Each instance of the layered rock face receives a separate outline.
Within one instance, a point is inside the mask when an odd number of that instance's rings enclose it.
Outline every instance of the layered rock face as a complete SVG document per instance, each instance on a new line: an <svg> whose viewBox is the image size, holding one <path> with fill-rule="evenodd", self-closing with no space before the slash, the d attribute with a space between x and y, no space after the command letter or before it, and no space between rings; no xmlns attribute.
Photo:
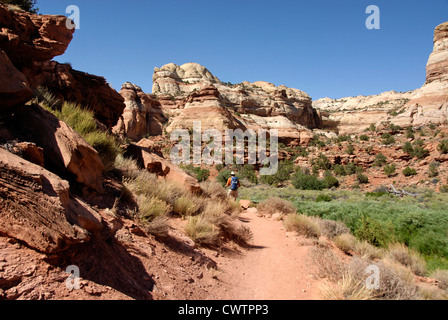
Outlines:
<svg viewBox="0 0 448 320"><path fill-rule="evenodd" d="M22 71L25 67L29 67L35 61L47 61L58 55L62 55L66 50L73 37L74 29L67 29L66 24L67 19L65 16L43 15L35 15L20 11L10 11L4 6L0 4L0 47L7 53L14 65Z"/></svg>
<svg viewBox="0 0 448 320"><path fill-rule="evenodd" d="M140 87L127 81L122 87L119 93L124 98L125 108L121 118L113 129L114 133L127 138L137 141L146 135L154 136L162 134L163 123L167 120L160 108L160 103L149 95L144 93Z"/></svg>
<svg viewBox="0 0 448 320"><path fill-rule="evenodd" d="M431 123L438 124L443 123L448 120L448 21L436 27L434 38L434 49L428 61L426 81L422 88L405 93L386 92L379 95L351 97L334 100L327 98L314 101L312 105L323 113L323 127L342 133L356 133L361 132L372 123L378 126L387 121L404 127L411 126L418 126Z"/></svg>
<svg viewBox="0 0 448 320"><path fill-rule="evenodd" d="M28 71L28 79L30 86L35 87L41 86L46 88L59 99L65 101L73 101L83 106L87 106L94 112L95 118L108 128L113 127L121 117L125 106L123 97L107 83L106 79L102 77L75 70L69 64L62 64L55 61L47 61L43 62L34 62L32 67Z"/></svg>
<svg viewBox="0 0 448 320"><path fill-rule="evenodd" d="M153 93L161 103L162 109L174 119L168 127L169 131L178 128L191 128L193 120L201 120L204 128L214 128L218 130L240 128L280 129L283 133L285 138L299 138L301 131L319 127L321 123L320 116L312 106L312 99L304 92L299 90L260 81L253 83L246 82L236 85L223 83L204 67L195 63L188 63L181 66L170 64L155 69L153 80Z"/></svg>
<svg viewBox="0 0 448 320"><path fill-rule="evenodd" d="M403 93L392 91L378 95L350 97L335 100L328 98L319 99L313 102L313 107L320 111L322 118L322 126L326 129L333 130L340 134L355 133L362 132L372 124L378 125L382 122L392 120L395 114L401 113L405 110L405 106L415 94L414 91Z"/></svg>

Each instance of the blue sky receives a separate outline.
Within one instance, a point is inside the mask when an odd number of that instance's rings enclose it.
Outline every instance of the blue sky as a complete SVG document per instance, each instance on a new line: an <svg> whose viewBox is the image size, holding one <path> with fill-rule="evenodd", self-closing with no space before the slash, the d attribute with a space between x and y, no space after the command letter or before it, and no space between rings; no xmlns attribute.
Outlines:
<svg viewBox="0 0 448 320"><path fill-rule="evenodd" d="M65 54L54 59L63 63L70 62L75 69L105 77L114 88L119 90L122 83L129 81L139 85L149 94L152 89L152 77L154 68L171 62L180 65L189 62L195 62L205 66L222 81L236 83L244 81L266 81L303 90L314 99L326 97L335 98L350 96L376 94L390 90L403 91L414 90L424 83L426 74L425 67L433 46L434 27L448 20L448 0L312 0L307 1L289 0L266 1L262 0L130 0L126 1L74 0L38 0L37 4L42 14L66 14L66 7L73 4L80 8L80 30L76 30L73 40ZM368 16L365 12L368 5L377 5L381 11L381 30L368 30L364 24Z"/></svg>

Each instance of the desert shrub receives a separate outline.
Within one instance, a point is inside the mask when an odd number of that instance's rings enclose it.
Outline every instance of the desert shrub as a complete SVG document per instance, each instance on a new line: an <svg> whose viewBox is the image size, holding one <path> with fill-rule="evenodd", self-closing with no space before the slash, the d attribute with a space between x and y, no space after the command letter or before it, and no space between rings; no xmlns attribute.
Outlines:
<svg viewBox="0 0 448 320"><path fill-rule="evenodd" d="M404 245L399 243L394 243L389 245L388 250L388 257L406 267L410 268L413 273L417 275L421 276L425 275L426 271L426 263L423 257L414 250L410 249Z"/></svg>
<svg viewBox="0 0 448 320"><path fill-rule="evenodd" d="M394 240L393 235L394 234L392 225L379 222L379 221L374 219L367 216L363 216L360 222L360 226L356 229L355 234L360 240L364 240L375 246L384 248L388 246L388 244Z"/></svg>
<svg viewBox="0 0 448 320"><path fill-rule="evenodd" d="M395 143L396 141L394 137L390 134L388 133L384 133L381 138L382 139L382 143L386 145L391 145Z"/></svg>
<svg viewBox="0 0 448 320"><path fill-rule="evenodd" d="M361 135L360 138L361 141L369 141L370 140L369 136L365 135Z"/></svg>
<svg viewBox="0 0 448 320"><path fill-rule="evenodd" d="M325 282L320 288L320 293L321 297L325 300L353 300L357 301L370 300L374 300L375 298L373 292L364 285L365 281L354 278L350 273L347 272L342 275L342 279L338 280L335 285L329 285Z"/></svg>
<svg viewBox="0 0 448 320"><path fill-rule="evenodd" d="M322 234L330 239L334 239L337 236L351 232L350 231L350 229L343 223L338 221L328 220L319 219L318 222L321 229Z"/></svg>
<svg viewBox="0 0 448 320"><path fill-rule="evenodd" d="M331 202L333 200L330 195L325 194L321 194L316 198L316 202Z"/></svg>
<svg viewBox="0 0 448 320"><path fill-rule="evenodd" d="M346 153L349 155L353 155L355 150L352 144L350 144L347 146Z"/></svg>
<svg viewBox="0 0 448 320"><path fill-rule="evenodd" d="M227 199L227 193L225 189L220 183L213 181L207 181L200 183L201 188L205 195L211 198L215 198L223 200Z"/></svg>
<svg viewBox="0 0 448 320"><path fill-rule="evenodd" d="M419 159L423 159L429 156L430 155L430 151L426 149L422 146L415 146L413 152L413 156L418 158Z"/></svg>
<svg viewBox="0 0 448 320"><path fill-rule="evenodd" d="M417 175L417 171L415 169L408 167L407 167L402 171L404 172L402 172L404 176L408 177Z"/></svg>
<svg viewBox="0 0 448 320"><path fill-rule="evenodd" d="M387 157L382 153L378 153L380 154L376 155L374 165L380 167L387 163Z"/></svg>
<svg viewBox="0 0 448 320"><path fill-rule="evenodd" d="M327 188L336 188L340 186L339 180L338 179L331 175L327 175L324 177L324 181L325 183Z"/></svg>
<svg viewBox="0 0 448 320"><path fill-rule="evenodd" d="M293 186L297 189L302 190L322 190L326 188L327 186L325 182L325 181L320 180L316 177L313 175L308 175L301 172L298 172L293 175L292 182Z"/></svg>
<svg viewBox="0 0 448 320"><path fill-rule="evenodd" d="M443 154L447 154L448 152L448 139L445 139L441 141L437 148L439 152L441 152Z"/></svg>
<svg viewBox="0 0 448 320"><path fill-rule="evenodd" d="M120 171L123 176L124 179L133 179L137 178L140 173L141 170L138 165L136 160L124 157L121 153L116 157L115 161L114 166L118 171Z"/></svg>
<svg viewBox="0 0 448 320"><path fill-rule="evenodd" d="M200 182L202 182L207 181L210 175L210 170L206 169L203 169L199 167L196 167L190 164L191 165L185 165L180 167L187 172L187 173L195 178Z"/></svg>
<svg viewBox="0 0 448 320"><path fill-rule="evenodd" d="M379 279L379 289L375 289L371 290L371 295L375 297L375 299L382 300L414 300L419 299L418 289L414 281L414 278L410 272L406 269L383 260L380 262L373 262L369 260L354 257L351 261L347 271L351 274L355 282L359 281L365 284L368 276L369 276L366 271L369 266L374 266L378 267L380 276Z"/></svg>
<svg viewBox="0 0 448 320"><path fill-rule="evenodd" d="M219 242L219 234L220 234L219 230L209 219L202 216L195 216L189 218L187 225L185 227L185 232L195 243L206 246L216 246Z"/></svg>
<svg viewBox="0 0 448 320"><path fill-rule="evenodd" d="M239 177L242 179L246 179L251 183L256 184L258 183L258 179L253 165L242 165L239 171Z"/></svg>
<svg viewBox="0 0 448 320"><path fill-rule="evenodd" d="M438 170L437 166L438 167L437 163L433 162L432 161L429 165L427 174L428 174L429 177L434 178L432 177L437 177L439 174Z"/></svg>
<svg viewBox="0 0 448 320"><path fill-rule="evenodd" d="M317 162L315 162L319 169L326 170L328 170L332 168L330 161L326 155L322 153L321 152L316 160L315 161Z"/></svg>
<svg viewBox="0 0 448 320"><path fill-rule="evenodd" d="M361 173L358 173L357 178L358 182L362 184L366 184L369 183L369 178L365 175Z"/></svg>
<svg viewBox="0 0 448 320"><path fill-rule="evenodd" d="M335 166L334 164L333 170L335 175L340 176L346 176L347 174L347 173L344 166L340 165L341 164L336 164Z"/></svg>
<svg viewBox="0 0 448 320"><path fill-rule="evenodd" d="M348 162L345 167L345 170L347 175L352 175L361 172L362 168L359 166L358 166L353 162Z"/></svg>
<svg viewBox="0 0 448 320"><path fill-rule="evenodd" d="M302 215L294 214L290 214L286 216L284 222L285 228L289 231L294 231L301 235L311 238L317 238L321 235L321 231L318 222L309 217Z"/></svg>
<svg viewBox="0 0 448 320"><path fill-rule="evenodd" d="M271 197L258 204L257 208L259 212L261 212L267 214L271 214L280 213L285 215L290 214L294 214L298 211L297 210L292 203L286 200L279 198L275 197Z"/></svg>
<svg viewBox="0 0 448 320"><path fill-rule="evenodd" d="M101 131L96 131L88 134L85 137L86 142L92 146L98 153L100 158L104 165L105 171L109 171L113 169L115 164L115 160L121 151L119 145L113 136L105 132Z"/></svg>
<svg viewBox="0 0 448 320"><path fill-rule="evenodd" d="M226 185L228 180L231 176L231 171L227 169L226 169L222 171L221 171L216 178L217 181L223 186L225 186Z"/></svg>
<svg viewBox="0 0 448 320"><path fill-rule="evenodd" d="M363 258L372 259L370 260L378 259L382 258L384 250L383 250L372 245L369 242L365 241L357 241L355 247L354 246L354 251Z"/></svg>
<svg viewBox="0 0 448 320"><path fill-rule="evenodd" d="M173 207L173 211L183 216L190 216L194 215L198 213L200 208L198 204L193 201L192 197L186 196L181 196L174 201Z"/></svg>
<svg viewBox="0 0 448 320"><path fill-rule="evenodd" d="M443 270L437 269L431 273L431 278L433 278L439 281L439 288L445 290L447 290L448 288L448 270Z"/></svg>
<svg viewBox="0 0 448 320"><path fill-rule="evenodd" d="M149 197L141 196L137 198L137 201L139 209L140 219L145 222L152 222L155 218L160 217L166 215L169 211L169 207L167 203L160 199L153 197Z"/></svg>
<svg viewBox="0 0 448 320"><path fill-rule="evenodd" d="M396 165L394 164L389 164L384 166L384 170L385 174L389 177L393 177L391 176L395 175L396 171Z"/></svg>
<svg viewBox="0 0 448 320"><path fill-rule="evenodd" d="M357 239L352 235L347 233L335 237L334 240L335 245L342 251L345 253L349 253L350 251L354 251L357 241Z"/></svg>
<svg viewBox="0 0 448 320"><path fill-rule="evenodd" d="M155 219L148 223L144 224L144 227L145 231L152 235L156 237L163 238L168 236L169 234L169 219L165 216L159 216L155 218Z"/></svg>

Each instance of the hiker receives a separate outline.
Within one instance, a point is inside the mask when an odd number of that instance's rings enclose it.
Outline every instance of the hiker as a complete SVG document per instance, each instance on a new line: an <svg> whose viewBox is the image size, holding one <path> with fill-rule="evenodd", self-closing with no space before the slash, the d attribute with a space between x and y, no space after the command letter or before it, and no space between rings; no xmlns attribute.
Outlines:
<svg viewBox="0 0 448 320"><path fill-rule="evenodd" d="M238 190L241 185L240 184L239 180L236 176L235 172L231 172L231 176L228 180L226 187L226 188L230 187L228 192L228 196L233 198L236 201L238 197Z"/></svg>

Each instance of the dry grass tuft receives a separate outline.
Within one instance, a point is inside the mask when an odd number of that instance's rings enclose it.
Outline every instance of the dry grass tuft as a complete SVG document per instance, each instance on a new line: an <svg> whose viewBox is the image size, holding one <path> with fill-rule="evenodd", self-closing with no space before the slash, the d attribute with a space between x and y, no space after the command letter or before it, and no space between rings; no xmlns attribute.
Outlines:
<svg viewBox="0 0 448 320"><path fill-rule="evenodd" d="M362 280L356 279L349 273L345 273L339 281L334 285L326 283L320 288L320 293L323 299L328 300L374 300L375 298L374 292L365 286Z"/></svg>
<svg viewBox="0 0 448 320"><path fill-rule="evenodd" d="M203 216L193 216L195 217L190 217L188 222L185 228L187 234L195 243L206 246L214 246L219 243L220 237L219 239L220 232L217 226L214 224L207 218Z"/></svg>
<svg viewBox="0 0 448 320"><path fill-rule="evenodd" d="M352 253L355 249L356 245L358 241L357 240L353 235L346 233L335 237L334 242L337 247L345 253L347 254L352 251Z"/></svg>
<svg viewBox="0 0 448 320"><path fill-rule="evenodd" d="M370 260L381 259L384 255L385 254L383 249L378 248L372 245L366 241L357 241L357 242L355 246L354 251L358 254L363 258L370 259Z"/></svg>
<svg viewBox="0 0 448 320"><path fill-rule="evenodd" d="M334 239L336 237L340 235L350 233L350 230L344 223L336 221L328 220L324 220L320 219L319 224L321 228L322 234L330 239Z"/></svg>
<svg viewBox="0 0 448 320"><path fill-rule="evenodd" d="M395 261L406 267L410 268L415 275L424 276L426 273L426 264L425 260L419 253L414 250L409 248L402 244L398 243L394 243L389 246L388 251L388 257L394 261Z"/></svg>
<svg viewBox="0 0 448 320"><path fill-rule="evenodd" d="M439 288L445 290L447 290L448 288L448 270L442 270L438 269L433 272L432 271L431 277L435 279L439 282Z"/></svg>
<svg viewBox="0 0 448 320"><path fill-rule="evenodd" d="M309 217L303 215L293 214L288 214L284 220L285 229L289 231L294 231L301 235L305 236L309 238L318 238L321 234L321 230L319 225L317 221Z"/></svg>
<svg viewBox="0 0 448 320"><path fill-rule="evenodd" d="M297 213L297 209L288 201L276 197L272 197L260 203L257 207L258 211L265 214L271 215L277 213L283 214L286 215L291 214L295 214Z"/></svg>

